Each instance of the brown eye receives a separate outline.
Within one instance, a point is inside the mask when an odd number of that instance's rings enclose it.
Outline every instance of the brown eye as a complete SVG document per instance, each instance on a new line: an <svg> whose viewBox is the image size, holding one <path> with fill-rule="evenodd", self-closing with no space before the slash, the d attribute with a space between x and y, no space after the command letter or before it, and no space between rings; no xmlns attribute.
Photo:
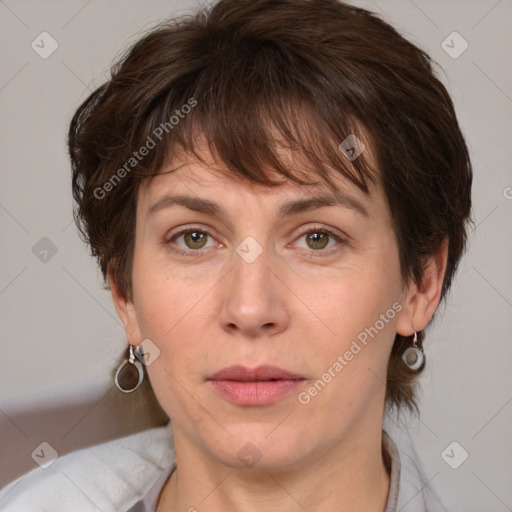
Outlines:
<svg viewBox="0 0 512 512"><path fill-rule="evenodd" d="M327 232L321 231L312 231L306 234L306 238L308 246L312 249L318 250L319 249L323 249L327 246L330 236Z"/></svg>
<svg viewBox="0 0 512 512"><path fill-rule="evenodd" d="M215 246L215 240L207 231L193 227L189 227L180 231L164 241L169 250L181 255L192 256L201 256L206 252L208 248Z"/></svg>
<svg viewBox="0 0 512 512"><path fill-rule="evenodd" d="M200 231L194 230L195 231L190 231L182 234L186 246L192 249L201 249L205 245L207 240L208 234Z"/></svg>
<svg viewBox="0 0 512 512"><path fill-rule="evenodd" d="M310 228L302 233L295 242L294 245L314 257L329 256L336 254L348 243L346 238L334 232L331 229L319 226Z"/></svg>

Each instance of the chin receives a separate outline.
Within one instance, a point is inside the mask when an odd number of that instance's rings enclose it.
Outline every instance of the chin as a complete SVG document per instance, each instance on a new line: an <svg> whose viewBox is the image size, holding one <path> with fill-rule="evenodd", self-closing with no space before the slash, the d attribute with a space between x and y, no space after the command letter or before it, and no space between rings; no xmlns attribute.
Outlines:
<svg viewBox="0 0 512 512"><path fill-rule="evenodd" d="M301 460L305 454L303 437L297 432L295 436L290 428L276 427L276 423L249 423L232 426L226 426L227 434L211 448L212 455L226 465L238 469L250 469L266 471L284 471L293 469L302 465Z"/></svg>

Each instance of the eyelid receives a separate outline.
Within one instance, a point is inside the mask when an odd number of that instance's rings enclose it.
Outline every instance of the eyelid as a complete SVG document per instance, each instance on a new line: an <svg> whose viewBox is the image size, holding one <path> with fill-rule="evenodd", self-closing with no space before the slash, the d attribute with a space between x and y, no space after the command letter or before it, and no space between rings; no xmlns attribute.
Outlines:
<svg viewBox="0 0 512 512"><path fill-rule="evenodd" d="M316 223L312 226L309 226L301 230L292 243L293 244L301 238L311 232L323 232L328 234L330 238L334 238L338 242L337 246L322 250L302 249L302 251L305 251L315 257L326 257L332 255L340 250L339 245L348 245L349 237L343 233L338 233L338 230Z"/></svg>
<svg viewBox="0 0 512 512"><path fill-rule="evenodd" d="M170 235L165 236L163 242L162 242L164 246L168 246L172 251L182 255L188 256L189 255L198 256L205 252L202 248L194 250L195 249L188 249L172 247L172 241L188 233L196 231L206 234L209 237L216 240L212 233L211 234L212 228L208 227L189 225L178 230ZM217 242L218 245L223 246L223 243Z"/></svg>
<svg viewBox="0 0 512 512"><path fill-rule="evenodd" d="M203 233L216 241L219 246L225 245L215 239L211 232L212 228L208 227L190 225L180 229L171 235L165 237L162 245L169 246L172 251L182 255L200 256L205 252L204 248L195 249L185 249L172 247L172 241L185 234L196 231ZM350 238L342 232L338 234L338 230L317 224L304 228L297 234L292 242L285 247L288 247L293 244L299 239L311 232L325 232L332 238L334 238L343 245L347 245ZM298 249L314 256L328 256L339 250L338 246L323 250L305 249Z"/></svg>

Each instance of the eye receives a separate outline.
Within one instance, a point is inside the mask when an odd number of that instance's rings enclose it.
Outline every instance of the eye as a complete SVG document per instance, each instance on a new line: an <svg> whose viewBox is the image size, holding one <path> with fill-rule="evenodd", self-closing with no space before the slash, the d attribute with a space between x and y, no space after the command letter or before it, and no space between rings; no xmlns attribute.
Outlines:
<svg viewBox="0 0 512 512"><path fill-rule="evenodd" d="M165 242L172 251L182 254L189 255L195 255L200 252L200 249L210 247L216 243L212 240L212 244L206 246L208 238L212 238L208 232L202 229L192 227L184 229L175 234ZM174 244L181 239L186 246L182 247L178 246L174 248Z"/></svg>
<svg viewBox="0 0 512 512"><path fill-rule="evenodd" d="M336 241L341 243L345 242L342 238L331 230L327 228L319 227L313 227L302 233L297 240L304 238L306 245L305 249L312 253L320 253L314 256L322 256L329 255L337 251L336 245ZM329 246L329 242L333 243Z"/></svg>
<svg viewBox="0 0 512 512"><path fill-rule="evenodd" d="M216 242L208 232L201 228L189 227L176 233L169 238L165 240L164 244L172 251L179 254L187 256L199 256L205 252L201 250L216 245ZM313 227L302 233L296 240L295 246L298 240L304 239L306 246L301 246L305 251L315 256L328 256L336 252L340 249L337 245L348 243L342 237L330 229L323 227ZM208 246L208 239L212 240ZM183 241L179 244L180 239Z"/></svg>

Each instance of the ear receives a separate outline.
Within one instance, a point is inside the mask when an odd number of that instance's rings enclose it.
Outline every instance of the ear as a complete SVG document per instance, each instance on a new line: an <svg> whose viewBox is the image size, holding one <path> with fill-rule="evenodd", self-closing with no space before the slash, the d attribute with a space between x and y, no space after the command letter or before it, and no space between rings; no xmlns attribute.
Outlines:
<svg viewBox="0 0 512 512"><path fill-rule="evenodd" d="M120 291L111 268L109 268L108 275L108 281L111 289L114 305L118 315L122 322L124 327L126 336L129 342L134 345L139 345L142 340L141 332L134 304L131 298L127 297Z"/></svg>
<svg viewBox="0 0 512 512"><path fill-rule="evenodd" d="M423 330L431 319L439 303L441 295L443 281L446 269L448 252L448 239L445 238L439 250L429 258L422 280L420 284L411 283L402 302L403 308L400 312L396 325L396 329L397 333L403 336L409 336L413 335L415 331Z"/></svg>

